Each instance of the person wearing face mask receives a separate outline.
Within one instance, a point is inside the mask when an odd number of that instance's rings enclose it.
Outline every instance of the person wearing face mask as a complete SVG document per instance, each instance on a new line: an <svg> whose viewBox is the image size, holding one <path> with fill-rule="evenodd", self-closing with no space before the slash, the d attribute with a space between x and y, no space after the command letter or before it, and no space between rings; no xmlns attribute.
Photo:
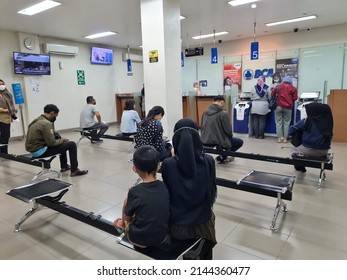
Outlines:
<svg viewBox="0 0 347 280"><path fill-rule="evenodd" d="M80 127L84 129L85 130L89 130L93 129L91 133L91 142L102 142L101 136L105 134L109 127L106 123L102 122L100 113L96 106L96 100L92 97L94 96L88 96L86 99L87 104L84 107L81 112L80 117ZM95 116L96 118L97 121L95 121Z"/></svg>
<svg viewBox="0 0 347 280"><path fill-rule="evenodd" d="M77 151L77 147L76 143L65 138L60 137L56 137L56 131L55 133L54 123L59 113L59 110L57 106L53 104L49 104L44 107L44 113L29 124L27 134L25 145L26 150L31 153L33 158L41 158L48 157L53 155L60 154L60 158L61 172L71 170L70 175L72 177L88 174L88 170L81 170L78 168ZM67 153L69 151L70 165L67 162Z"/></svg>
<svg viewBox="0 0 347 280"><path fill-rule="evenodd" d="M7 154L8 152L8 147L7 145L9 141L10 135L10 130L11 122L17 118L15 114L16 110L14 106L13 96L7 89L3 80L0 80L0 144L4 144L6 145L0 147L0 151Z"/></svg>
<svg viewBox="0 0 347 280"><path fill-rule="evenodd" d="M258 78L257 84L251 89L252 96L251 119L252 123L252 127L254 134L255 138L262 139L264 138L264 133L266 122L266 117L269 111L268 107L269 101L271 97L271 92L269 86L265 84L265 78L266 77L262 76Z"/></svg>
<svg viewBox="0 0 347 280"><path fill-rule="evenodd" d="M272 77L272 84L270 90L271 90L275 88L280 84L281 84L282 80L281 76L279 72L275 72Z"/></svg>

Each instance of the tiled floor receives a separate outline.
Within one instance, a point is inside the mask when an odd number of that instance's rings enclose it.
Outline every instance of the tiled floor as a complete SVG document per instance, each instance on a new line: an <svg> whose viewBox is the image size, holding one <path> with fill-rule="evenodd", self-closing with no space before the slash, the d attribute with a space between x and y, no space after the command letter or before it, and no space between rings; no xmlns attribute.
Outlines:
<svg viewBox="0 0 347 280"><path fill-rule="evenodd" d="M223 165L217 165L217 176L233 180L239 179L252 169L297 176L294 187L293 200L287 203L289 211L285 215L281 212L278 218L279 231L271 232L270 226L276 199L270 197L219 187L217 200L214 207L218 243L214 250L214 259L252 260L265 259L299 260L308 259L347 259L347 174L346 170L347 144L334 143L332 149L334 156L334 171L327 171L327 180L324 189L317 191L314 187L319 175L319 170L310 168L305 174L295 171L293 166L238 158L233 162ZM40 211L31 217L22 225L20 233L13 233L15 223L30 209L30 205L6 195L6 190L27 184L40 168L4 159L0 163L0 259L94 259L144 259L145 257L116 243L116 238L92 227L48 209ZM128 161L133 156L128 151L130 143L105 139L103 143L92 144L85 138L78 146L79 167L90 171L84 176L72 178L63 173L62 180L74 184L63 199L68 204L83 210L101 214L104 219L112 220L120 216L122 204L128 189L137 179ZM245 143L240 152L286 156L290 155L290 144L277 144L275 138L268 138L261 140L244 137ZM23 141L10 141L9 152L16 154L25 153ZM76 141L80 138L76 132L69 132L62 135ZM54 159L53 168L59 171L59 159ZM117 127L110 127L109 134L116 133Z"/></svg>

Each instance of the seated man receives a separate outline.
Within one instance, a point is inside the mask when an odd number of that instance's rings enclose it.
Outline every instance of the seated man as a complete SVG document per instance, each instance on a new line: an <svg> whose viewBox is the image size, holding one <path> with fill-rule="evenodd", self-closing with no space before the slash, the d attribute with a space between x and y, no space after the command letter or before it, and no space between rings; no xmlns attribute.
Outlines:
<svg viewBox="0 0 347 280"><path fill-rule="evenodd" d="M87 104L84 107L81 112L80 117L80 127L84 129L85 130L89 130L94 129L91 133L91 141L94 142L102 142L103 140L99 138L108 130L109 126L105 123L101 121L101 116L96 106L96 100L92 97L94 96L88 96L86 99ZM97 122L96 123L94 116L95 118L96 116Z"/></svg>
<svg viewBox="0 0 347 280"><path fill-rule="evenodd" d="M224 149L232 151L237 151L243 144L243 140L238 138L233 137L232 128L231 124L230 119L227 113L223 108L225 104L225 100L223 96L219 95L214 98L213 104L208 107L204 112L202 116L201 133L201 140L203 144L212 145L217 145ZM218 163L223 163L232 161L235 158L219 155L216 159Z"/></svg>
<svg viewBox="0 0 347 280"><path fill-rule="evenodd" d="M53 155L60 154L61 173L71 169L70 177L88 174L88 170L82 170L78 169L77 150L77 146L75 142L60 137L55 131L54 126L54 122L58 116L59 110L56 105L49 104L44 107L44 114L35 119L29 124L28 129L25 146L26 150L31 153L33 157L38 158L48 157ZM69 154L71 166L67 164L67 150Z"/></svg>

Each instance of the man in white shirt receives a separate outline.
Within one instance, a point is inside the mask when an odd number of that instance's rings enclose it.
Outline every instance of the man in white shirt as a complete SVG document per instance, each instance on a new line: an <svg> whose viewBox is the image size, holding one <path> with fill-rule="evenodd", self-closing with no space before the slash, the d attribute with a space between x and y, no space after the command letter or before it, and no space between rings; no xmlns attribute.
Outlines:
<svg viewBox="0 0 347 280"><path fill-rule="evenodd" d="M109 126L101 120L101 116L96 106L96 100L92 97L94 96L88 96L86 99L87 104L84 107L81 112L80 117L80 127L84 129L85 130L89 130L94 129L91 133L91 141L94 142L102 142L103 140L99 138L108 130ZM95 119L96 116L96 121Z"/></svg>

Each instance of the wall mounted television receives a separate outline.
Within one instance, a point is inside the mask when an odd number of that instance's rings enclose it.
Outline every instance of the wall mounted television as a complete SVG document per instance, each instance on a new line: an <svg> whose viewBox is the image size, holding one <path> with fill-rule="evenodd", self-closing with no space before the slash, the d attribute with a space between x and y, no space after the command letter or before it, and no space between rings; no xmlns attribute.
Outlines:
<svg viewBox="0 0 347 280"><path fill-rule="evenodd" d="M103 48L99 47L95 47L93 46L91 50L91 64L111 65L112 65L113 61L113 49Z"/></svg>
<svg viewBox="0 0 347 280"><path fill-rule="evenodd" d="M37 54L17 52L13 52L14 68L14 73L16 74L33 75L51 75L51 70L50 55L44 54Z"/></svg>

